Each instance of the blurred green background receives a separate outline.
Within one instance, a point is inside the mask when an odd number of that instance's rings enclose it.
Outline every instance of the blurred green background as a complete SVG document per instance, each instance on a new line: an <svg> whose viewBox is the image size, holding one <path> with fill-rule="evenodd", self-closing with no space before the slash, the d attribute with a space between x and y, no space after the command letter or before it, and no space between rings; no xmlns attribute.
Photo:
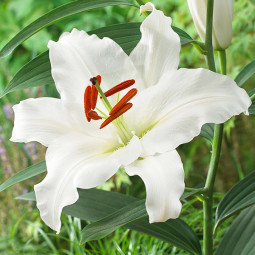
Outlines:
<svg viewBox="0 0 255 255"><path fill-rule="evenodd" d="M150 237L125 229L121 229L101 241L93 241L88 243L83 247L78 246L81 226L87 224L74 218L63 215L63 226L61 232L58 236L41 221L34 203L15 200L16 196L33 190L33 185L41 180L45 175L41 176L14 186L0 194L1 207L0 212L0 254L108 254L188 254L176 248ZM113 24L142 21L144 16L140 16L138 10L133 8L114 6L85 12L60 21L44 29L26 41L14 51L11 55L0 60L0 93L19 69L26 63L47 49L47 44L50 39L57 40L63 31L71 31L73 27L87 31ZM0 100L0 184L14 174L28 166L44 159L45 148L36 143L20 144L14 144L9 141L13 125L13 117L12 106L29 97L58 96L53 84L50 85L11 93ZM254 133L255 121L253 116L247 117L243 115L229 121L226 126L219 172L216 181L216 201L236 182L255 169L255 138ZM233 79L247 63L255 59L255 3L251 0L235 0L234 4L233 37L232 46L227 50L228 64L228 73ZM56 7L69 2L68 0L0 0L0 49L4 46L9 40L23 28L34 20ZM188 144L180 146L179 150L185 167L186 185L190 187L201 187L204 183L210 156L210 144L202 138L198 137ZM186 0L154 0L153 3L167 15L173 17L173 24L189 33L194 39L199 39L196 32L188 9ZM145 197L145 190L142 182L138 177L128 178L123 172L119 172L115 177L105 184L102 188L121 192L138 197ZM191 225L200 237L202 236L202 215L201 204L196 197L184 204L181 218ZM193 46L189 45L182 48L180 67L192 68L206 67L203 56L199 55ZM249 91L255 87L255 76L246 83L244 88ZM215 240L216 244L224 232L224 226L228 225L231 219L221 227Z"/></svg>

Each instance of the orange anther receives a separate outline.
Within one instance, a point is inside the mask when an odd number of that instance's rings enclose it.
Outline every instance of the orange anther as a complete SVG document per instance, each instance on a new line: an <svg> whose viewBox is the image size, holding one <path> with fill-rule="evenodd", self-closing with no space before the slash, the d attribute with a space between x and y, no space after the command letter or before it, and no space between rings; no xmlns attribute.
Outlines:
<svg viewBox="0 0 255 255"><path fill-rule="evenodd" d="M91 96L91 109L95 109L97 102L98 95L98 91L96 87L94 86L96 85L92 85Z"/></svg>
<svg viewBox="0 0 255 255"><path fill-rule="evenodd" d="M112 109L109 113L109 115L113 115L120 110L123 106L124 105L134 97L137 93L137 89L133 88L135 89L132 89L117 103Z"/></svg>
<svg viewBox="0 0 255 255"><path fill-rule="evenodd" d="M102 119L97 113L96 111L90 110L88 113L88 117L94 120L97 120Z"/></svg>
<svg viewBox="0 0 255 255"><path fill-rule="evenodd" d="M110 116L101 124L100 129L104 128L106 126L120 116L130 109L133 105L132 103L125 103L127 104L123 105L121 109L113 115Z"/></svg>
<svg viewBox="0 0 255 255"><path fill-rule="evenodd" d="M135 80L133 79L129 80L128 80L121 83L115 86L109 90L104 93L106 97L108 97L112 95L129 87L135 83Z"/></svg>
<svg viewBox="0 0 255 255"><path fill-rule="evenodd" d="M89 123L91 119L92 118L88 117L88 113L91 109L91 86L87 86L85 91L84 94L84 108L86 117L88 121Z"/></svg>
<svg viewBox="0 0 255 255"><path fill-rule="evenodd" d="M96 76L99 86L101 83L101 76L99 75Z"/></svg>

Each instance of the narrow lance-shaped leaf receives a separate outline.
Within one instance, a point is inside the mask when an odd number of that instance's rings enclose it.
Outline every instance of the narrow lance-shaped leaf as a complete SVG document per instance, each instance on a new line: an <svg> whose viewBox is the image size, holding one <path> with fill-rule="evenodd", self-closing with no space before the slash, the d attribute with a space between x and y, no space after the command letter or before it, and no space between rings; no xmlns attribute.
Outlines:
<svg viewBox="0 0 255 255"><path fill-rule="evenodd" d="M219 245L216 251L215 255L251 255L255 254L255 230L254 232L255 226L255 206L246 209L235 219L230 228L224 236Z"/></svg>
<svg viewBox="0 0 255 255"><path fill-rule="evenodd" d="M252 90L248 93L252 100L252 103L248 110L249 110L250 115L251 114L255 114L255 89Z"/></svg>
<svg viewBox="0 0 255 255"><path fill-rule="evenodd" d="M235 79L235 80L238 85L238 86L242 87L245 82L255 73L255 60L253 61L244 67L242 71L239 73Z"/></svg>
<svg viewBox="0 0 255 255"><path fill-rule="evenodd" d="M131 6L138 7L138 6L131 2L127 0L78 0L80 1L75 1L61 6L47 13L23 29L13 38L4 47L0 52L0 58L8 55L19 45L31 36L41 30L41 29L50 25L57 21L67 17L84 11L93 9L101 7L117 5L127 5Z"/></svg>
<svg viewBox="0 0 255 255"><path fill-rule="evenodd" d="M75 204L68 206L63 209L63 213L79 218L93 222L98 221L114 213L118 211L122 212L123 207L127 206L133 203L144 203L144 200L141 201L136 198L113 192L104 191L96 189L82 190L79 189L79 199ZM155 237L179 247L187 251L192 254L201 254L201 249L199 241L197 237L190 227L186 223L179 219L173 220L169 220L164 223L156 223L150 224L147 218L132 223L124 226L127 228L142 232ZM27 200L35 200L34 192L26 194L19 198L24 198Z"/></svg>
<svg viewBox="0 0 255 255"><path fill-rule="evenodd" d="M54 82L51 73L51 67L48 54L48 51L47 51L34 59L24 66L14 77L8 85L0 96L1 97L13 91L18 90L29 88L33 87L46 85ZM88 32L90 34L97 34L100 38L107 37L111 38L119 44L128 55L131 52L141 38L140 27L141 23L126 23L128 24L115 25L102 28ZM181 42L185 41L184 35L185 36L192 38L180 29L175 28L181 38Z"/></svg>
<svg viewBox="0 0 255 255"><path fill-rule="evenodd" d="M46 165L45 161L42 161L19 172L10 178L0 185L0 192L15 184L23 181L33 177L40 174L44 172L46 172Z"/></svg>
<svg viewBox="0 0 255 255"><path fill-rule="evenodd" d="M236 184L223 198L220 202L217 208L216 213L216 220L215 229L217 228L220 223L221 223L227 218L245 208L254 204L255 202L255 171L254 171Z"/></svg>

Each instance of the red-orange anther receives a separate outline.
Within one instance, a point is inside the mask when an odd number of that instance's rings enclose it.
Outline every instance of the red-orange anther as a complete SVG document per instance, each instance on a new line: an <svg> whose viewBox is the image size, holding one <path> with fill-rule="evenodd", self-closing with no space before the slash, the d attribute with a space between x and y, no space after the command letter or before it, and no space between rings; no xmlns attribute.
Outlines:
<svg viewBox="0 0 255 255"><path fill-rule="evenodd" d="M96 76L99 86L101 83L101 76L99 75Z"/></svg>
<svg viewBox="0 0 255 255"><path fill-rule="evenodd" d="M121 109L113 115L110 116L101 124L100 129L104 128L106 126L116 119L117 118L123 114L130 109L133 105L132 103L125 103L127 104L123 105Z"/></svg>
<svg viewBox="0 0 255 255"><path fill-rule="evenodd" d="M87 86L85 91L84 94L84 108L86 117L88 121L89 123L91 119L88 115L88 113L91 109L91 86Z"/></svg>
<svg viewBox="0 0 255 255"><path fill-rule="evenodd" d="M91 96L91 108L94 110L96 106L97 102L98 95L98 91L96 87L94 86L96 85L92 85Z"/></svg>
<svg viewBox="0 0 255 255"><path fill-rule="evenodd" d="M129 80L128 80L121 83L115 86L109 90L104 93L106 97L108 97L114 94L127 88L131 86L135 83L135 80L133 79Z"/></svg>
<svg viewBox="0 0 255 255"><path fill-rule="evenodd" d="M109 115L113 115L120 110L123 106L124 105L134 97L137 93L137 89L133 88L135 89L132 89L117 103L112 109L109 113Z"/></svg>
<svg viewBox="0 0 255 255"><path fill-rule="evenodd" d="M97 120L102 119L97 113L96 111L90 110L88 113L88 117L94 120Z"/></svg>

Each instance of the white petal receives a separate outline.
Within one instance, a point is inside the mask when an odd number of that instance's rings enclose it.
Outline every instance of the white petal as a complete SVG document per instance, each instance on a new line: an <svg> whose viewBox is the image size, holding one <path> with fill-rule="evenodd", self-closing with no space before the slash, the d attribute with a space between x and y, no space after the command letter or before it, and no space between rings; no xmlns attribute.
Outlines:
<svg viewBox="0 0 255 255"><path fill-rule="evenodd" d="M66 33L56 42L50 41L48 45L53 77L57 88L65 105L71 108L77 105L82 113L83 110L84 93L86 86L91 85L90 78L100 75L102 76L101 88L105 91L124 80L136 78L136 70L132 62L119 45L112 40L108 38L99 39L95 34L90 36L85 32L74 29L71 33Z"/></svg>
<svg viewBox="0 0 255 255"><path fill-rule="evenodd" d="M113 148L109 148L109 145L103 140L90 137L77 133L72 133L54 140L50 145L46 153L46 161L48 173L45 179L34 187L37 201L37 207L39 208L41 217L47 225L59 233L61 225L60 217L62 208L77 201L78 197L77 187L87 189L95 187L103 183L111 177L117 171L120 166L125 166L136 160L141 155L141 148L139 139L134 136L128 145L112 152Z"/></svg>
<svg viewBox="0 0 255 255"><path fill-rule="evenodd" d="M35 99L29 99L22 101L18 104L13 107L15 115L14 127L13 129L12 136L10 140L14 142L25 142L36 141L46 146L54 139L72 130L72 124L69 120L65 110L61 103L61 100L53 98L39 98Z"/></svg>
<svg viewBox="0 0 255 255"><path fill-rule="evenodd" d="M140 30L141 28L142 37L140 41L133 51L131 52L130 57L133 61L136 67L139 71L142 76L145 86L148 87L156 84L162 75L166 72L172 69L177 69L179 63L180 43L180 39L178 35L172 30L171 25L171 18L165 16L162 11L156 10L155 7L152 12L145 20L142 24Z"/></svg>
<svg viewBox="0 0 255 255"><path fill-rule="evenodd" d="M180 157L176 150L162 154L158 154L154 156L149 156L141 160L137 160L132 164L124 168L129 175L139 175L145 184L146 188L146 207L149 217L150 223L157 222L163 222L169 219L174 219L178 217L180 213L182 204L181 206L180 198L184 190L184 175L183 166Z"/></svg>
<svg viewBox="0 0 255 255"><path fill-rule="evenodd" d="M132 111L126 113L125 117L130 129L135 131L136 135L141 138L143 146L144 155L153 155L157 152L160 153L175 149L181 144L188 142L200 133L202 125L206 123L223 123L233 116L248 111L251 101L245 90L239 88L233 80L226 76L220 75L204 69L181 69L179 70L170 72L163 77L159 83L155 86L143 91L134 98L133 103L134 105Z"/></svg>

